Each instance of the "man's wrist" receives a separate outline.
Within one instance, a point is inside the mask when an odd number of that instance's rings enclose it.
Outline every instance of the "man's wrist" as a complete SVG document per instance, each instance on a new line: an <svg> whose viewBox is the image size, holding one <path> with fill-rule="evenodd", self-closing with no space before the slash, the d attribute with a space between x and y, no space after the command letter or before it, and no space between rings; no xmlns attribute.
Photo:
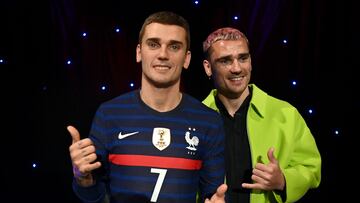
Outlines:
<svg viewBox="0 0 360 203"><path fill-rule="evenodd" d="M91 173L82 173L75 167L73 167L73 171L74 177L76 181L79 185L83 187L87 187L91 186L95 184L95 181L94 181L92 176Z"/></svg>

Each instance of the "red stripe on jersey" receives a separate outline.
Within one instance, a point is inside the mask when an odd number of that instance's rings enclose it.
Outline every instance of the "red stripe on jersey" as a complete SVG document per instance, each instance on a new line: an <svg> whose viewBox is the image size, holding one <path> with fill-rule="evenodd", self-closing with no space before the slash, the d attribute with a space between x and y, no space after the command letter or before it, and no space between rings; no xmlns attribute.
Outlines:
<svg viewBox="0 0 360 203"><path fill-rule="evenodd" d="M114 164L118 165L133 166L144 166L151 167L170 168L188 170L198 170L200 169L202 165L202 161L200 160L194 160L182 158L168 157L151 156L141 155L128 155L110 154L109 157L109 161Z"/></svg>

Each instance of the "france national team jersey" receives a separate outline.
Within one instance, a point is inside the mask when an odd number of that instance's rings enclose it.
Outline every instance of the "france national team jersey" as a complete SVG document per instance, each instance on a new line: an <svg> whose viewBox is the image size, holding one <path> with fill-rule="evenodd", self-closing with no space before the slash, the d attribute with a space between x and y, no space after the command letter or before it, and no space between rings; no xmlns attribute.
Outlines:
<svg viewBox="0 0 360 203"><path fill-rule="evenodd" d="M90 134L90 139L94 142L97 154L102 163L102 169L98 172L96 185L91 188L91 195L86 194L86 188L81 188L74 182L75 193L84 201L93 202L98 198L103 196L106 188L112 202L134 203L149 202L167 203L186 202L196 203L196 193L200 192L202 198L213 194L224 181L224 133L221 119L218 113L206 107L200 102L188 95L184 94L180 103L174 110L167 112L159 112L152 109L143 103L138 90L123 95L102 104L95 115Z"/></svg>

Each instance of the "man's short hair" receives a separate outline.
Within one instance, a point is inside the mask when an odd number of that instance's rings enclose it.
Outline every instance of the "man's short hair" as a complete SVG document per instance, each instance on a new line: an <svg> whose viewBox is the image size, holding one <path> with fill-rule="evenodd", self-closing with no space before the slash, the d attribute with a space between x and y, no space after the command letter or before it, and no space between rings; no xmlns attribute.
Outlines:
<svg viewBox="0 0 360 203"><path fill-rule="evenodd" d="M245 39L246 42L249 47L249 43L247 38L242 32L237 29L230 27L224 27L226 28L221 28L216 30L210 34L208 36L204 42L203 43L203 54L204 52L206 59L208 55L210 47L216 42L220 40L234 40Z"/></svg>
<svg viewBox="0 0 360 203"><path fill-rule="evenodd" d="M176 25L181 27L185 29L186 35L186 50L190 50L190 27L186 19L183 17L173 12L169 11L161 11L152 14L146 18L139 33L139 44L141 44L143 36L145 32L145 27L150 24L153 23L158 23L166 25Z"/></svg>

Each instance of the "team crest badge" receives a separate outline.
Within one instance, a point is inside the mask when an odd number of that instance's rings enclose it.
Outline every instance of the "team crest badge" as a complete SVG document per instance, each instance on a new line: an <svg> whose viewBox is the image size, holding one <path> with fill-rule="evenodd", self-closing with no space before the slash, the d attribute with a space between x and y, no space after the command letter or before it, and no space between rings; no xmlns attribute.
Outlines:
<svg viewBox="0 0 360 203"><path fill-rule="evenodd" d="M153 131L152 142L155 147L161 151L165 149L170 145L171 139L170 129L166 128L154 128Z"/></svg>
<svg viewBox="0 0 360 203"><path fill-rule="evenodd" d="M191 128L189 127L185 134L185 138L186 142L190 145L187 147L186 148L192 151L196 151L197 149L198 144L199 146L199 138L196 136L192 136L191 138L191 132L195 132L196 130L195 128Z"/></svg>

